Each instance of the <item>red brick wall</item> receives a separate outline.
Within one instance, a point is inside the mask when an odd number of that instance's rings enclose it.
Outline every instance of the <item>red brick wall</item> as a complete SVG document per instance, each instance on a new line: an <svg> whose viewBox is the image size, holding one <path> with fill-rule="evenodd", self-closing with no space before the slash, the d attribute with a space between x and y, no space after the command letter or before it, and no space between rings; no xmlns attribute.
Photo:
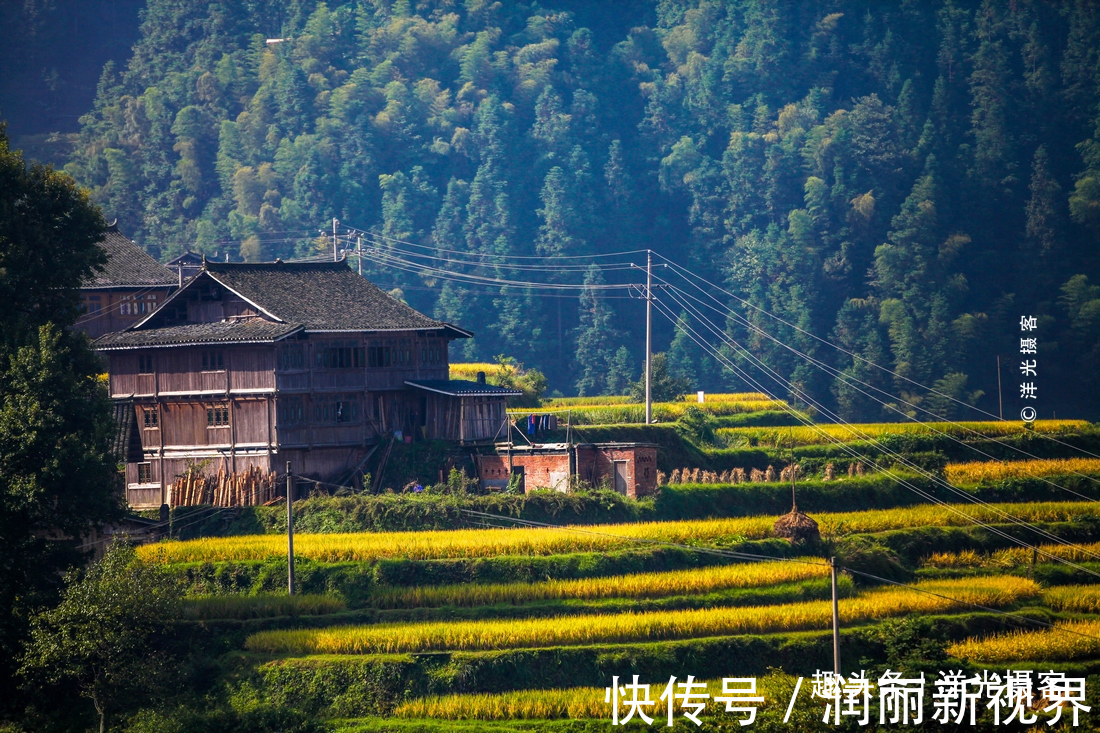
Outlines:
<svg viewBox="0 0 1100 733"><path fill-rule="evenodd" d="M597 448L590 445L578 445L576 449L576 471L579 478L597 487L605 477L614 486L614 461L626 461L626 495L637 499L651 495L656 491L656 447ZM555 488L564 492L568 486L569 457L565 451L558 453L530 454L518 453L512 454L512 466L524 466L524 483L527 491L537 488ZM479 477L484 487L505 488L510 475L508 457L506 453L497 455L478 455Z"/></svg>
<svg viewBox="0 0 1100 733"><path fill-rule="evenodd" d="M635 498L639 498L653 494L656 490L656 447L597 448L593 446L579 446L577 462L578 475L596 487L606 477L614 488L614 461L626 461L626 495Z"/></svg>
<svg viewBox="0 0 1100 733"><path fill-rule="evenodd" d="M562 491L568 490L569 457L566 452L552 454L512 454L512 466L522 466L524 470L524 484L526 492L538 488L552 488ZM486 487L502 488L507 485L510 474L508 457L506 453L497 455L482 455L478 457L480 479Z"/></svg>

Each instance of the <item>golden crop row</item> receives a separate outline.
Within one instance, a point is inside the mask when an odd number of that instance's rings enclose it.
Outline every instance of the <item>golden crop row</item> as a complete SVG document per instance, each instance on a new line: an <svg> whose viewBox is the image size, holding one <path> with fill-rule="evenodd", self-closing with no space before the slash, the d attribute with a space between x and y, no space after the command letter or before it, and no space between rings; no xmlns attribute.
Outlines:
<svg viewBox="0 0 1100 733"><path fill-rule="evenodd" d="M483 372L488 376L497 376L504 372L500 364L494 363L451 363L449 366L449 379L458 379L475 380L478 372Z"/></svg>
<svg viewBox="0 0 1100 733"><path fill-rule="evenodd" d="M577 688L542 690L521 690L498 693L457 694L416 699L399 706L393 713L395 717L411 719L472 720L492 721L505 720L597 719L610 720L611 706L606 702L604 688ZM784 716L786 701L790 699L795 686L795 679L779 673L770 673L757 679L755 695L765 698L760 704L757 726L773 717L776 723ZM820 717L820 706L801 695L790 722L791 729L795 730ZM663 691L663 680L646 680L652 684L650 696L655 705L643 708L647 715L656 719L656 726L667 716L666 702L659 699ZM706 685L706 691L712 698L723 694L722 680L695 680ZM726 715L723 702L707 704L706 716ZM737 712L730 720L744 719L744 713ZM735 683L731 689L744 689L744 683ZM628 683L630 678L620 678L620 684ZM687 678L677 677L677 683L685 682ZM679 717L682 709L673 711Z"/></svg>
<svg viewBox="0 0 1100 733"><path fill-rule="evenodd" d="M1058 586L1045 590L1043 594L1044 603L1054 610L1081 613L1088 613L1093 614L1100 613L1100 585L1078 586Z"/></svg>
<svg viewBox="0 0 1100 733"><path fill-rule="evenodd" d="M986 480L998 480L1008 478L1025 478L1076 473L1087 474L1100 474L1100 459L1073 458L1071 459L1051 459L1001 462L997 461L984 462L948 463L945 469L945 475L948 481L954 484L974 484Z"/></svg>
<svg viewBox="0 0 1100 733"><path fill-rule="evenodd" d="M589 407L597 407L626 404L630 402L630 396L591 396L581 397L551 398L543 401L547 407L570 407L574 406ZM706 394L703 406L713 403L734 402L769 402L773 399L764 393L754 392L740 393ZM683 396L682 400L675 402L659 402L654 404L668 405L673 404L694 405L698 406L697 395L693 393Z"/></svg>
<svg viewBox="0 0 1100 733"><path fill-rule="evenodd" d="M578 719L607 717L610 706L604 702L604 690L595 688L570 688L572 689L522 690L496 694L489 693L449 695L417 699L403 704L394 711L394 717L457 720ZM649 716L666 714L665 703L657 699L657 705L645 710Z"/></svg>
<svg viewBox="0 0 1100 733"><path fill-rule="evenodd" d="M659 422L672 422L678 420L688 409L694 407L713 416L727 416L760 411L777 411L786 409L785 403L775 400L758 400L709 402L701 404L689 402L654 403L652 407L653 419ZM579 425L644 424L644 405L640 403L599 405L569 405L571 424Z"/></svg>
<svg viewBox="0 0 1100 733"><path fill-rule="evenodd" d="M969 568L973 567L1004 568L1014 567L1031 563L1033 558L1033 550L1021 546L999 550L989 554L968 550L957 553L935 553L923 562L926 567L944 568ZM1100 543L1088 543L1076 545L1046 544L1038 546L1039 552L1034 558L1039 562L1050 562L1051 556L1075 562L1093 562L1100 559Z"/></svg>
<svg viewBox="0 0 1100 733"><path fill-rule="evenodd" d="M985 638L973 638L948 646L947 652L950 656L979 663L1009 663L1022 661L1049 662L1100 658L1100 624L1100 620L1083 621L1057 624L1055 628L1038 631L1018 631Z"/></svg>
<svg viewBox="0 0 1100 733"><path fill-rule="evenodd" d="M712 546L772 536L775 516L536 529L524 528L330 534L300 534L295 536L295 554L324 562L369 561L385 558L433 559L491 557L502 555L540 555L615 550L638 545L638 541ZM1069 502L997 504L984 507L969 504L950 505L950 509L934 505L842 513L815 514L822 536L882 531L923 526L964 526L979 520L983 522L1003 522L1002 512L1027 522L1063 521L1092 510L1092 504ZM258 560L286 554L286 543L282 535L263 534L164 542L137 547L138 557L155 563L172 563Z"/></svg>
<svg viewBox="0 0 1100 733"><path fill-rule="evenodd" d="M811 601L784 605L601 615L580 615L551 619L490 620L353 626L324 629L259 632L246 639L245 647L253 652L288 655L402 653L434 651L483 650L608 643L623 643L827 628L831 623L831 602ZM1039 586L1031 580L1009 576L923 582L917 586L937 596L897 587L876 589L861 596L840 600L840 616L845 624L904 614L941 612L969 604L1004 606L1038 594Z"/></svg>
<svg viewBox="0 0 1100 733"><path fill-rule="evenodd" d="M987 421L979 422L945 423L941 422L919 423L883 423L843 425L829 424L777 428L747 427L722 428L717 431L721 436L755 439L758 444L786 447L794 440L796 445L816 445L829 443L836 439L846 442L868 439L877 439L890 434L926 434L945 433L960 438L975 438L975 433L988 437L1001 437L1019 434L1025 431L1024 423L1019 421ZM1041 433L1068 432L1086 427L1089 422L1082 420L1039 420L1034 423L1035 431Z"/></svg>
<svg viewBox="0 0 1100 733"><path fill-rule="evenodd" d="M187 599L183 607L183 618L204 620L213 619L243 619L311 615L323 615L344 610L346 606L343 601L332 596L309 594L290 596L278 594L265 594L253 596L233 595L200 596Z"/></svg>
<svg viewBox="0 0 1100 733"><path fill-rule="evenodd" d="M493 605L501 603L518 604L544 600L622 598L653 598L710 593L727 589L758 587L828 576L828 566L820 561L809 560L805 562L772 562L748 563L664 572L644 573L619 576L538 582L483 585L469 584L388 588L372 595L370 604L382 608L396 608Z"/></svg>

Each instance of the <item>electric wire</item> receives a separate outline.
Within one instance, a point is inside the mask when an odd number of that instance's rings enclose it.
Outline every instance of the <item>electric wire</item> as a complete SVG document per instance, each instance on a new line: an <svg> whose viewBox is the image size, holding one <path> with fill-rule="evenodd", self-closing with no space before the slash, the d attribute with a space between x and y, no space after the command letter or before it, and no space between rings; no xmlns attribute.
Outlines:
<svg viewBox="0 0 1100 733"><path fill-rule="evenodd" d="M987 503L967 493L957 489L945 481L941 480L938 476L926 471L918 465L913 463L903 456L878 443L873 438L871 442L876 443L886 454L905 466L909 467L913 470L947 489L951 492L972 503L976 503L1010 521L1021 526L1026 526L1042 536L1055 542L1063 544L1070 544L1065 541L1018 518L1014 517L1006 512L996 509ZM782 387L785 385L803 399L807 399L809 403L827 412L827 408L814 401L808 396L803 394L780 375L758 359L749 354L749 359L753 361L755 365L767 374ZM845 444L834 437L830 439L851 455L856 456L864 460L870 460L848 447L845 447ZM717 332L713 325L706 319L699 314L694 314L698 317L713 331ZM734 346L744 351L747 351L742 346L731 339ZM931 500L943 504L929 495L925 494L920 494ZM662 315L664 315L672 320L673 316L670 313L662 311ZM819 428L813 429L821 434L827 434ZM912 490L919 491L916 487L909 486L902 483ZM807 424L812 424L807 420L800 416L799 420L803 420ZM676 320L676 328L684 328ZM697 332L690 335L693 339L698 336ZM726 337L725 334L718 332L720 338ZM667 305L661 304L667 310Z"/></svg>
<svg viewBox="0 0 1100 733"><path fill-rule="evenodd" d="M534 528L559 530L577 533L611 537L641 544L664 546L750 562L793 562L815 566L830 567L828 562L775 557L722 549L704 545L685 545L663 540L592 531L576 526L560 525L521 519L472 510L462 509L461 513L484 520L495 520ZM1015 620L1095 640L1100 638L1061 627L1050 623L960 599L844 566L838 566L838 569L883 583L979 609ZM501 529L505 527L481 523L481 526Z"/></svg>
<svg viewBox="0 0 1100 733"><path fill-rule="evenodd" d="M1099 574L1027 543L1004 532L998 528L969 515L927 493L886 469L882 469L883 473L889 476L901 485L925 499L950 511L992 532L1013 543L1033 550L1057 562L1063 563L1083 572L1100 578ZM1007 514L961 491L962 496L973 503L978 503L988 510L1005 517L1014 523L1058 544L1072 544L1021 519ZM688 333L689 337L713 355L721 362L759 390L772 397L770 392L749 375L725 358L708 343L695 333ZM798 411L783 403L785 407L801 422L822 435L852 457L864 460L869 460L844 443L822 431ZM668 307L656 300L659 312L675 324L677 328L681 328L675 314L663 310ZM1082 548L1078 548L1088 554L1092 554ZM947 484L950 489L957 492L954 488ZM744 348L736 344L737 348Z"/></svg>
<svg viewBox="0 0 1100 733"><path fill-rule="evenodd" d="M892 409L904 417L925 426L929 431L946 438L993 461L1004 463L993 456L947 432L939 430L929 423L922 423L907 415L893 405L855 386L852 382L864 386L891 397L889 393L857 379L850 380L843 372L821 362L773 337L767 336L777 343L830 375L840 379L846 384L873 401L886 408ZM940 418L946 423L993 441L1002 446L1013 449L1034 460L1044 460L1032 454L991 437L982 434L953 421ZM1046 477L1032 474L1024 468L1025 473L1042 482L1091 502L1095 499L1058 484ZM679 293L681 297L690 299L706 307L721 313L718 309L703 302L678 288L671 286L671 290ZM840 418L836 417L833 422L848 429L854 435L863 439L875 441L871 437L861 434ZM1094 483L1100 483L1095 477L1072 470L1068 474L1078 476ZM673 296L678 303L683 302L679 299ZM933 417L940 417L930 412Z"/></svg>
<svg viewBox="0 0 1100 733"><path fill-rule="evenodd" d="M743 305L753 309L805 335L857 360L932 393L992 418L1000 420L999 416L967 403L880 365L795 325L744 299L679 265L658 253L653 253L663 260L696 288L716 301L720 302L688 276L704 283L739 302ZM1097 454L1059 440L1047 434L1040 434L1044 438L1091 456L1100 458ZM919 406L906 402L915 408Z"/></svg>

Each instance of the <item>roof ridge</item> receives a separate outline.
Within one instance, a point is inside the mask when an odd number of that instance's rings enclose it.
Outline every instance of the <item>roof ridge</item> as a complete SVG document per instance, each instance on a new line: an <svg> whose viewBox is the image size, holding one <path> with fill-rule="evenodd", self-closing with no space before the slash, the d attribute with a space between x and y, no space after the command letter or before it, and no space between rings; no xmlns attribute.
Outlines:
<svg viewBox="0 0 1100 733"><path fill-rule="evenodd" d="M285 261L242 263L206 261L206 269L212 272L250 269L269 270L275 270L287 268L300 269L335 270L349 269L346 260L342 259L338 261L312 262L289 262Z"/></svg>

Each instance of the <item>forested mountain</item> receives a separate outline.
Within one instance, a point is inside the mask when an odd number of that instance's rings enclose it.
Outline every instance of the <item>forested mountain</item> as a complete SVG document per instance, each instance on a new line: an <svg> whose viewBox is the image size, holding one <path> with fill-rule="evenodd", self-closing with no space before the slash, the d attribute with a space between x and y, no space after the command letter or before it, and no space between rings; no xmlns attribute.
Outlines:
<svg viewBox="0 0 1100 733"><path fill-rule="evenodd" d="M645 3L364 0L327 4L304 0L149 0L133 57L125 68L106 67L69 170L138 241L163 258L189 248L251 260L310 254L319 245L308 237L337 219L400 242L436 248L441 259L483 258L475 273L491 278L591 284L580 299L510 285L468 285L375 263L368 275L418 307L478 332L454 358L488 358L504 352L544 371L561 392L618 390L640 369L642 304L595 287L627 276L615 269L503 270L501 256L593 255L650 248L728 289L732 309L794 349L879 387L953 415L959 405L918 389L918 383L997 412L996 354L1003 356L1006 418L1019 412L1019 318L1037 315L1039 415L1097 414L1100 362L1100 5L1086 0L987 2L802 2L667 0ZM858 391L736 320L707 314L795 386L852 418L898 417ZM665 323L656 338L673 371L710 390L747 386ZM897 377L825 345L814 336L897 372Z"/></svg>

